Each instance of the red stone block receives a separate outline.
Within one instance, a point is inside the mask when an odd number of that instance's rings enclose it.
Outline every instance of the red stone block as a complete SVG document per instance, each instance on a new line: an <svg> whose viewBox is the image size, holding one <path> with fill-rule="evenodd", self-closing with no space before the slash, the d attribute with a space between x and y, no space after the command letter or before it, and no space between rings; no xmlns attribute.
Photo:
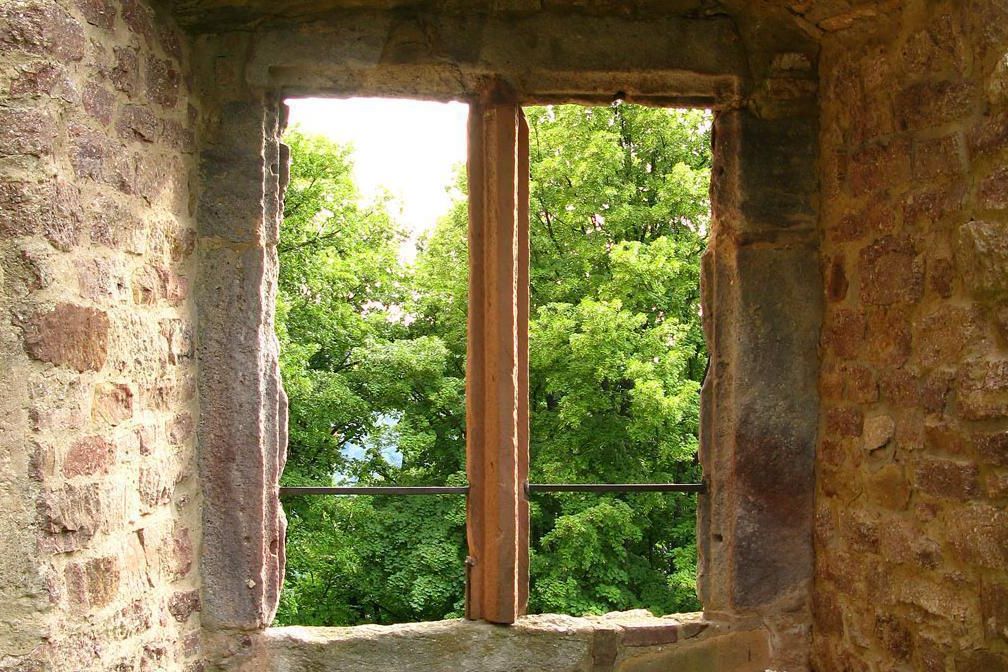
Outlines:
<svg viewBox="0 0 1008 672"><path fill-rule="evenodd" d="M152 102L169 109L174 108L178 102L181 77L171 61L153 58L148 59L146 80L148 97Z"/></svg>
<svg viewBox="0 0 1008 672"><path fill-rule="evenodd" d="M898 121L902 130L913 130L939 126L969 116L978 102L975 86L971 82L964 80L957 81L925 82L912 85L897 94L896 104Z"/></svg>
<svg viewBox="0 0 1008 672"><path fill-rule="evenodd" d="M856 437L861 436L864 422L863 412L858 407L840 407L826 409L826 432L833 437Z"/></svg>
<svg viewBox="0 0 1008 672"><path fill-rule="evenodd" d="M921 298L923 291L923 261L919 257L916 247L909 238L900 236L887 236L862 249L859 259L860 285L860 296L863 302L868 304L883 305L895 303L913 303Z"/></svg>
<svg viewBox="0 0 1008 672"><path fill-rule="evenodd" d="M989 639L1008 642L1008 581L1000 581L996 579L989 579L983 582L981 590L981 605L985 629Z"/></svg>
<svg viewBox="0 0 1008 672"><path fill-rule="evenodd" d="M57 3L44 0L30 0L26 2L6 2L0 5L0 44L4 47L3 51L12 50L32 54L52 57L63 62L80 61L84 55L86 42L83 27L61 7Z"/></svg>
<svg viewBox="0 0 1008 672"><path fill-rule="evenodd" d="M132 47L116 47L114 50L115 62L113 66L106 69L103 73L117 90L135 95L139 86L139 58L137 50Z"/></svg>
<svg viewBox="0 0 1008 672"><path fill-rule="evenodd" d="M1008 168L1000 168L989 175L981 181L979 188L979 204L982 208L1002 210L1008 209Z"/></svg>
<svg viewBox="0 0 1008 672"><path fill-rule="evenodd" d="M823 333L823 344L835 355L842 358L857 358L864 344L866 325L864 315L859 310L845 309L830 310L826 317Z"/></svg>
<svg viewBox="0 0 1008 672"><path fill-rule="evenodd" d="M110 125L112 118L114 103L114 97L112 93L100 85L94 82L89 82L84 85L82 95L82 103L85 111L94 119L104 126Z"/></svg>
<svg viewBox="0 0 1008 672"><path fill-rule="evenodd" d="M956 672L1001 672L1008 669L1008 655L985 649L979 649L955 655L955 666Z"/></svg>
<svg viewBox="0 0 1008 672"><path fill-rule="evenodd" d="M962 463L949 460L927 459L916 466L914 479L916 487L921 491L932 496L961 500L967 500L977 497L980 492L978 467L972 463Z"/></svg>
<svg viewBox="0 0 1008 672"><path fill-rule="evenodd" d="M20 70L11 83L9 91L11 96L50 94L56 89L57 85L63 84L66 80L65 68L57 63L45 62L36 65L29 69Z"/></svg>
<svg viewBox="0 0 1008 672"><path fill-rule="evenodd" d="M106 361L108 345L109 322L107 314L96 309L61 303L56 305L52 311L35 315L24 326L26 351L32 358L52 363L57 366L68 366L81 372L89 370L95 371L100 369Z"/></svg>
<svg viewBox="0 0 1008 672"><path fill-rule="evenodd" d="M69 477L106 473L115 459L114 446L101 437L95 436L80 438L72 444L63 461L63 475Z"/></svg>
<svg viewBox="0 0 1008 672"><path fill-rule="evenodd" d="M198 589L192 591L178 592L174 594L169 598L168 609L177 622L185 622L194 613L200 611L200 598Z"/></svg>
<svg viewBox="0 0 1008 672"><path fill-rule="evenodd" d="M160 122L148 105L124 105L120 110L116 127L119 137L128 142L137 140L149 143L154 142L158 139L160 128Z"/></svg>
<svg viewBox="0 0 1008 672"><path fill-rule="evenodd" d="M114 24L116 16L116 8L111 0L76 0L75 4L88 23L106 29L111 29Z"/></svg>
<svg viewBox="0 0 1008 672"><path fill-rule="evenodd" d="M31 108L0 107L0 157L26 155L41 157L51 155L53 151L53 144L59 134L55 119L48 112Z"/></svg>
<svg viewBox="0 0 1008 672"><path fill-rule="evenodd" d="M964 365L959 372L958 381L958 394L959 410L963 417L970 420L1000 419L1008 416L1008 361L990 361L986 362L975 362Z"/></svg>

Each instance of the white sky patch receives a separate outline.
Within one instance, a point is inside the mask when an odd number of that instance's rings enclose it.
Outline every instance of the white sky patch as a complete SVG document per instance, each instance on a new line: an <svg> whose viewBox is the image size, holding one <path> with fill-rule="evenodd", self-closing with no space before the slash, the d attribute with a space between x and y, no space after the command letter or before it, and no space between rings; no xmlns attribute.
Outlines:
<svg viewBox="0 0 1008 672"><path fill-rule="evenodd" d="M444 103L399 99L367 98L331 99L308 98L287 100L290 110L290 126L297 126L305 133L323 135L336 142L353 145L354 179L365 201L371 200L386 190L393 195L392 213L409 234L409 239L399 251L404 261L412 261L416 254L415 242L422 233L432 228L438 219L447 212L453 199L447 188L454 184L454 166L466 161L466 133L468 106L458 102Z"/></svg>

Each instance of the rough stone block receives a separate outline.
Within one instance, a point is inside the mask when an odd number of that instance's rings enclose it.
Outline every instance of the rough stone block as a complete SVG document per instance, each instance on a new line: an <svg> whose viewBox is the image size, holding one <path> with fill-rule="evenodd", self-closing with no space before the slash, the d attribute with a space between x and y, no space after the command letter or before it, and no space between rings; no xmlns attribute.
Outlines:
<svg viewBox="0 0 1008 672"><path fill-rule="evenodd" d="M156 104L169 109L176 107L178 102L181 79L180 74L171 61L157 58L149 58L147 63L146 80L148 96Z"/></svg>
<svg viewBox="0 0 1008 672"><path fill-rule="evenodd" d="M1008 361L987 361L985 362L971 362L964 365L960 370L957 380L959 409L964 418L972 420L997 419L1008 415Z"/></svg>
<svg viewBox="0 0 1008 672"><path fill-rule="evenodd" d="M79 371L98 370L104 365L107 355L109 327L109 320L105 313L96 309L64 303L59 303L51 311L37 314L28 320L24 327L26 350L31 357L60 366L69 366Z"/></svg>
<svg viewBox="0 0 1008 672"><path fill-rule="evenodd" d="M112 425L116 425L133 417L134 411L134 395L128 384L99 383L95 388L92 410L92 416L95 421Z"/></svg>
<svg viewBox="0 0 1008 672"><path fill-rule="evenodd" d="M894 303L912 303L920 299L923 292L923 263L913 242L908 237L886 236L861 250L859 258L860 286L860 298L866 304L884 305Z"/></svg>
<svg viewBox="0 0 1008 672"><path fill-rule="evenodd" d="M38 157L51 155L58 132L56 121L48 112L30 108L0 107L0 157L8 157L22 155L30 155Z"/></svg>
<svg viewBox="0 0 1008 672"><path fill-rule="evenodd" d="M200 607L200 603L199 592L194 590L176 593L169 598L168 609L175 620L181 623L186 621L194 613L199 611Z"/></svg>
<svg viewBox="0 0 1008 672"><path fill-rule="evenodd" d="M914 130L939 126L968 116L978 100L975 86L971 82L960 80L935 83L931 82L924 82L912 85L897 94L896 104L899 126L905 130Z"/></svg>
<svg viewBox="0 0 1008 672"><path fill-rule="evenodd" d="M31 0L27 2L5 3L0 8L0 43L9 49L35 55L50 56L64 62L80 61L84 56L86 43L83 27L59 4L46 0Z"/></svg>
<svg viewBox="0 0 1008 672"><path fill-rule="evenodd" d="M974 294L981 295L996 295L1008 292L1008 223L989 221L972 221L960 228L957 255L957 259L961 275Z"/></svg>
<svg viewBox="0 0 1008 672"><path fill-rule="evenodd" d="M976 464L958 462L947 460L926 459L915 468L915 484L920 491L933 496L950 498L963 501L977 497L980 491L979 476L979 471Z"/></svg>
<svg viewBox="0 0 1008 672"><path fill-rule="evenodd" d="M1008 565L1008 512L1004 508L984 503L971 502L955 510L947 522L950 541L960 560L981 567L997 570L1001 570ZM972 590L967 594L978 595L978 591Z"/></svg>
<svg viewBox="0 0 1008 672"><path fill-rule="evenodd" d="M979 186L978 200L981 207L994 210L1003 210L1008 209L1008 168L1001 168L993 172L982 180Z"/></svg>
<svg viewBox="0 0 1008 672"><path fill-rule="evenodd" d="M63 475L69 477L106 473L115 459L114 446L98 435L79 439L72 444L63 460Z"/></svg>

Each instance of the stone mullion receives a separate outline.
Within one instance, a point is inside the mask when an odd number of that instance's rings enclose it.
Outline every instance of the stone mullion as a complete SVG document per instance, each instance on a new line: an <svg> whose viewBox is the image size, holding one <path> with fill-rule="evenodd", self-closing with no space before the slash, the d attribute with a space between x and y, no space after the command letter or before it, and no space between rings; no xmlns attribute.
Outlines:
<svg viewBox="0 0 1008 672"><path fill-rule="evenodd" d="M518 148L528 140L520 108L512 104L475 104L470 109L469 136L469 227L470 264L467 373L467 470L470 486L467 510L467 532L469 543L467 617L508 624L524 613L527 598L528 512L524 491L528 465L527 354L528 286L527 150Z"/></svg>

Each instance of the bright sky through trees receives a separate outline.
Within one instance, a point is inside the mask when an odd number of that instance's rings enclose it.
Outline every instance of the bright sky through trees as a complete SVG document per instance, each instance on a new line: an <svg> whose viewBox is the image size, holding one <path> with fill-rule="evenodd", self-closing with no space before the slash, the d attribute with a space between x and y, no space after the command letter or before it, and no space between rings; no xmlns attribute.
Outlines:
<svg viewBox="0 0 1008 672"><path fill-rule="evenodd" d="M370 201L386 188L395 200L392 210L399 224L410 232L410 237L399 252L404 259L411 260L415 255L415 243L418 235L434 226L437 219L448 211L453 200L445 185L454 184L453 166L466 161L466 130L468 106L458 102L446 103L399 99L369 98L332 99L309 98L288 100L291 127L298 126L305 134L322 135L341 144L353 144L353 178L364 199Z"/></svg>

